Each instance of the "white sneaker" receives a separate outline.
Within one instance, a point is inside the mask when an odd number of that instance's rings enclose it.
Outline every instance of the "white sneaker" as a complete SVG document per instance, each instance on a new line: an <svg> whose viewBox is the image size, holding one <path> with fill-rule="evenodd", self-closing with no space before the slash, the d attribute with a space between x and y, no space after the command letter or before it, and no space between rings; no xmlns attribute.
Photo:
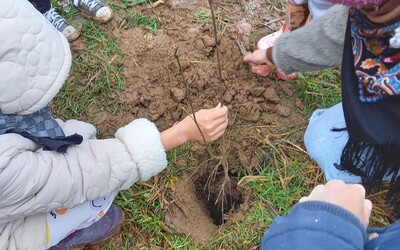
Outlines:
<svg viewBox="0 0 400 250"><path fill-rule="evenodd" d="M92 19L101 23L105 23L109 21L113 16L113 13L110 7L106 6L101 0L73 0L73 4L87 16Z"/></svg>
<svg viewBox="0 0 400 250"><path fill-rule="evenodd" d="M50 23L60 32L66 37L68 41L72 41L78 38L80 34L80 32L71 25L67 23L65 19L60 15L59 15L53 7L51 7L51 9L47 11L47 12L43 14Z"/></svg>

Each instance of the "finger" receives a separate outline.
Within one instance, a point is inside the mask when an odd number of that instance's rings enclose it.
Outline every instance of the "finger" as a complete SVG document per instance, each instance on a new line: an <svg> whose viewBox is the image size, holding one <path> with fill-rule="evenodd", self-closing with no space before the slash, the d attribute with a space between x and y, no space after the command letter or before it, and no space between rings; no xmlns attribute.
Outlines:
<svg viewBox="0 0 400 250"><path fill-rule="evenodd" d="M366 192L365 187L360 184L353 184L353 187L360 191L363 198L365 198Z"/></svg>
<svg viewBox="0 0 400 250"><path fill-rule="evenodd" d="M227 127L228 123L228 121L227 121L222 124L221 124L217 127L211 132L208 135L210 138L215 139L219 138L222 134L224 134L225 131Z"/></svg>
<svg viewBox="0 0 400 250"><path fill-rule="evenodd" d="M344 183L344 181L336 179L332 180L331 180L326 183L327 187L329 185L343 185L347 183Z"/></svg>
<svg viewBox="0 0 400 250"><path fill-rule="evenodd" d="M301 197L299 201L299 203L304 202L309 200L308 197L309 196L304 196L306 197Z"/></svg>
<svg viewBox="0 0 400 250"><path fill-rule="evenodd" d="M249 63L250 67L254 67L258 65L252 62L248 61L248 65Z"/></svg>
<svg viewBox="0 0 400 250"><path fill-rule="evenodd" d="M260 73L260 71L258 67L256 66L252 66L251 69L252 72L258 74Z"/></svg>
<svg viewBox="0 0 400 250"><path fill-rule="evenodd" d="M243 55L243 59L246 63L247 62L251 61L252 57L252 53L250 52L248 52Z"/></svg>
<svg viewBox="0 0 400 250"><path fill-rule="evenodd" d="M216 140L222 136L223 136L224 132L225 134L225 129L220 130L217 134L216 132L213 136L210 136L210 140L212 141Z"/></svg>
<svg viewBox="0 0 400 250"><path fill-rule="evenodd" d="M257 65L252 67L252 72L258 74L262 76L268 76L270 74L271 70L271 69L268 65L262 64L264 65Z"/></svg>
<svg viewBox="0 0 400 250"><path fill-rule="evenodd" d="M215 130L216 128L222 124L227 122L228 120L228 114L226 113L222 113L215 111L217 112L211 113L202 121L202 126L205 130L210 132Z"/></svg>
<svg viewBox="0 0 400 250"><path fill-rule="evenodd" d="M319 185L318 185L313 189L308 197L309 197L309 200L312 200L316 195L318 198L318 194L319 194L324 191L325 187L326 186L321 184Z"/></svg>
<svg viewBox="0 0 400 250"><path fill-rule="evenodd" d="M210 130L214 130L220 126L221 125L228 122L228 117L226 116L222 117L220 117L216 119L212 122L212 124L209 128Z"/></svg>
<svg viewBox="0 0 400 250"><path fill-rule="evenodd" d="M314 191L318 191L321 190L325 188L325 185L321 184L320 184L315 187L314 188L311 192L312 194Z"/></svg>
<svg viewBox="0 0 400 250"><path fill-rule="evenodd" d="M216 125L212 130L210 133L211 134L215 134L220 132L226 129L226 128L228 124L228 119L224 120Z"/></svg>
<svg viewBox="0 0 400 250"><path fill-rule="evenodd" d="M268 76L270 74L271 70L271 68L269 66L265 65L260 65L259 67L260 71L260 75L264 76Z"/></svg>
<svg viewBox="0 0 400 250"><path fill-rule="evenodd" d="M330 186L334 185L332 186L339 185L346 185L344 181L336 179L332 180L331 180L326 183L326 186Z"/></svg>
<svg viewBox="0 0 400 250"><path fill-rule="evenodd" d="M212 112L210 112L209 116L208 116L210 120L216 120L220 118L226 118L228 114L228 108L225 106L222 107L218 109L214 108L213 110L212 108Z"/></svg>
<svg viewBox="0 0 400 250"><path fill-rule="evenodd" d="M369 199L365 199L364 202L364 224L367 228L368 227L369 221L371 215L372 209L373 204L372 203Z"/></svg>
<svg viewBox="0 0 400 250"><path fill-rule="evenodd" d="M221 137L224 133L224 130L220 131L219 133L215 134L212 136L208 136L208 141L214 141Z"/></svg>

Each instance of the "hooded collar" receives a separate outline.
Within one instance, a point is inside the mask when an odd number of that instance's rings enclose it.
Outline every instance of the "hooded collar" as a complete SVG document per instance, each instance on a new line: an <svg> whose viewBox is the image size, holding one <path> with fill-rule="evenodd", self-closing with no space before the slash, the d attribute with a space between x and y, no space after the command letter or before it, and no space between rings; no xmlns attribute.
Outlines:
<svg viewBox="0 0 400 250"><path fill-rule="evenodd" d="M33 113L45 107L54 97L67 79L71 65L71 54L68 42L64 36L59 32L26 0L8 0L2 2L0 10L0 54L0 102L0 112L4 114L18 114L25 115Z"/></svg>

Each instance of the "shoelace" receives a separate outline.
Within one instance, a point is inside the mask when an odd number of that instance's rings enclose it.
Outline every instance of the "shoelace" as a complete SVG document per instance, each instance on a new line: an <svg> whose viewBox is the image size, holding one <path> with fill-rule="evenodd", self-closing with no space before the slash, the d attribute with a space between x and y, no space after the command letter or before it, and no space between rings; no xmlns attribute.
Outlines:
<svg viewBox="0 0 400 250"><path fill-rule="evenodd" d="M81 4L82 3L88 7L89 12L91 12L93 8L94 8L99 4L101 4L96 0L81 0Z"/></svg>
<svg viewBox="0 0 400 250"><path fill-rule="evenodd" d="M51 19L51 23L59 30L63 27L62 26L65 22L63 18L56 12L54 8L52 8L48 14L50 19Z"/></svg>

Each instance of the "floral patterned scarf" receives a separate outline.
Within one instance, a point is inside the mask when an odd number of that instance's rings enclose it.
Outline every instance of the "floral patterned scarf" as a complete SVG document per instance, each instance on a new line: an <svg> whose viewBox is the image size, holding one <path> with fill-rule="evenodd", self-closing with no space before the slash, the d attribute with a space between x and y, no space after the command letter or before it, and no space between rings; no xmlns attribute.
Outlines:
<svg viewBox="0 0 400 250"><path fill-rule="evenodd" d="M400 91L400 49L391 47L389 41L392 37L396 29L400 27L400 22L380 28L373 28L362 18L360 12L354 8L350 17L351 23L351 33L353 44L354 64L356 73L359 83L359 97L362 102L375 102L383 98L399 95Z"/></svg>

